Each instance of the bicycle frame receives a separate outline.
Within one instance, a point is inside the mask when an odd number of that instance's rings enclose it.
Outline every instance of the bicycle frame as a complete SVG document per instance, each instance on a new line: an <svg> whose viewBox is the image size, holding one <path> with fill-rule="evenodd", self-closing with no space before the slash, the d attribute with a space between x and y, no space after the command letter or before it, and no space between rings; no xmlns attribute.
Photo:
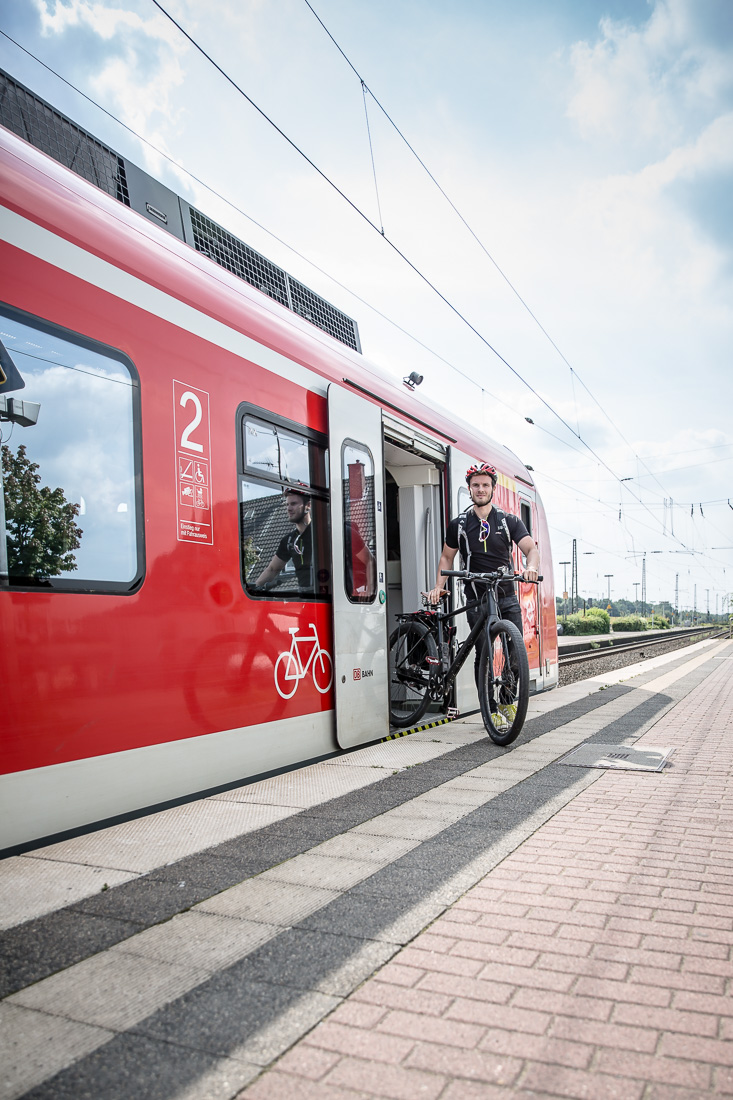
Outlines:
<svg viewBox="0 0 733 1100"><path fill-rule="evenodd" d="M523 574L501 573L469 573L465 571L443 570L441 575L457 577L465 581L469 580L486 586L486 593L475 601L455 611L445 613L438 610L426 610L397 617L404 622L416 617L424 622L435 636L438 646L439 660L442 660L444 640L443 627L445 622L467 612L477 606L482 606L482 611L466 639L459 645L454 659L447 668L433 669L430 679L429 694L436 701L447 693L475 645L483 630L486 634L487 645L491 644L492 627L500 618L497 596L497 587L502 581L523 579Z"/></svg>
<svg viewBox="0 0 733 1100"><path fill-rule="evenodd" d="M458 647L455 658L447 669L441 669L440 674L441 695L447 693L475 645L482 631L486 631L487 643L490 639L491 626L499 619L495 590L498 580L493 583L486 581L487 591L483 597L454 612L444 613L436 612L436 620L439 654L442 654L443 632L443 622L462 614L467 614L469 610L478 605L483 605L482 612L466 638ZM456 575L456 571L444 571L442 575Z"/></svg>

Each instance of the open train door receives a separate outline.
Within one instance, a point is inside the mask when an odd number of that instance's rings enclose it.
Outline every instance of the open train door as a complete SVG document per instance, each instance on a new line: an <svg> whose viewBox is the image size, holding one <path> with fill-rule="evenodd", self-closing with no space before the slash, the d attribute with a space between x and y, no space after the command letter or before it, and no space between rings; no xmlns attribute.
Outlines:
<svg viewBox="0 0 733 1100"><path fill-rule="evenodd" d="M385 533L384 528L384 479L382 410L355 393L331 383L328 389L329 441L336 734L340 747L348 748L386 736L389 732Z"/></svg>
<svg viewBox="0 0 733 1100"><path fill-rule="evenodd" d="M478 460L450 446L448 459L450 520L466 509L472 504L465 480L466 470ZM470 655L457 676L455 687L455 705L461 714L477 710L479 705L474 673L474 661ZM462 642L468 637L469 629L466 614L456 617L457 635L458 643ZM453 581L454 609L465 605L465 601L462 582ZM456 558L454 568L460 568L460 559Z"/></svg>

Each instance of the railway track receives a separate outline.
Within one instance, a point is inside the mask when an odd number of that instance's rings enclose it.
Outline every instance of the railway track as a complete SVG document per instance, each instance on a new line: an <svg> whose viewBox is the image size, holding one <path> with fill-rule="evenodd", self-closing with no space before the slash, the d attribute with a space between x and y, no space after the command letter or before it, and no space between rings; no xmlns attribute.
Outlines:
<svg viewBox="0 0 733 1100"><path fill-rule="evenodd" d="M676 630L663 636L659 635L626 643L609 643L592 649L590 642L585 651L559 655L559 663L562 668L596 661L619 654L640 651L640 656L645 656L645 652L664 646L668 646L673 642L690 642L705 636L721 636L728 632L717 627L706 627Z"/></svg>

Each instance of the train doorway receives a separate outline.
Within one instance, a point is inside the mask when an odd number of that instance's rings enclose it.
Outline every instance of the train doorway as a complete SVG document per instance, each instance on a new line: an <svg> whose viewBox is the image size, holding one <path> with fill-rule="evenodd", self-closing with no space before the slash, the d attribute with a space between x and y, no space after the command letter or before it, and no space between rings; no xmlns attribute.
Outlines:
<svg viewBox="0 0 733 1100"><path fill-rule="evenodd" d="M397 615L419 609L422 605L421 594L433 586L445 531L444 500L444 482L446 463L445 449L439 444L384 414L384 437L387 627L388 637L397 625Z"/></svg>

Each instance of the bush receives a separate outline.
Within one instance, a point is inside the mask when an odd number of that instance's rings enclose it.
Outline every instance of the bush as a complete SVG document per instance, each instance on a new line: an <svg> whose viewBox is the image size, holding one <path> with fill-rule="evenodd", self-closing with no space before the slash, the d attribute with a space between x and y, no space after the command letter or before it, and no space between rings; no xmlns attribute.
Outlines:
<svg viewBox="0 0 733 1100"><path fill-rule="evenodd" d="M562 620L563 630L564 635L602 634L609 632L609 626L610 618L607 613L602 611L601 614L588 614L584 617L582 613L575 613Z"/></svg>
<svg viewBox="0 0 733 1100"><path fill-rule="evenodd" d="M599 621L593 632L600 633L609 633L611 620L608 612L602 608L595 606L587 609L586 614L586 618L593 617Z"/></svg>
<svg viewBox="0 0 733 1100"><path fill-rule="evenodd" d="M671 626L668 620L662 616L655 614L653 617L653 629L667 629Z"/></svg>
<svg viewBox="0 0 733 1100"><path fill-rule="evenodd" d="M628 632L643 631L647 629L647 621L636 615L631 615L626 617L616 619L612 621L611 626L613 632Z"/></svg>

